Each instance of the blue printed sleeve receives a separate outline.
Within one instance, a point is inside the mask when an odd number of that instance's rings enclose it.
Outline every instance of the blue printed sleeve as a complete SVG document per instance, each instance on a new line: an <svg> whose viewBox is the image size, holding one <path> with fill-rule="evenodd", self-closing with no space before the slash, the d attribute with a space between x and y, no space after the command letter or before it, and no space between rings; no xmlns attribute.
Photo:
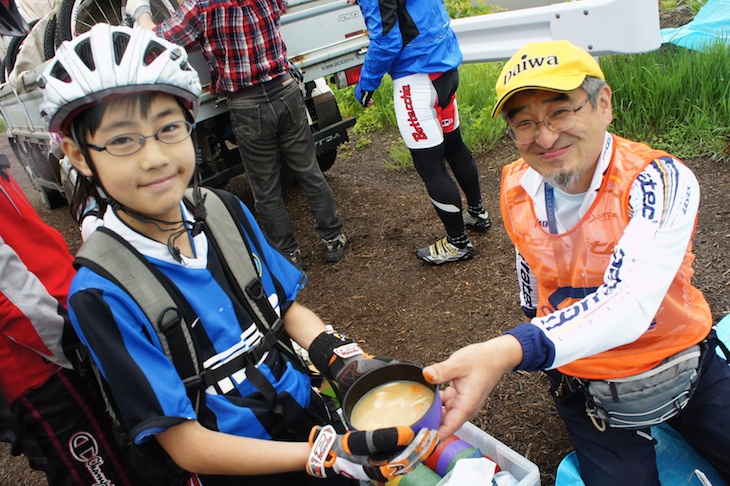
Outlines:
<svg viewBox="0 0 730 486"><path fill-rule="evenodd" d="M360 7L366 22L370 41L364 64L361 70L360 79L360 85L363 90L372 91L378 89L384 75L389 72L393 63L403 48L402 39L398 23L398 6L396 0L359 0Z"/></svg>
<svg viewBox="0 0 730 486"><path fill-rule="evenodd" d="M555 356L555 348L553 343L539 327L529 323L523 323L504 333L515 337L521 344L523 351L523 361L514 369L518 370L533 371L551 369Z"/></svg>

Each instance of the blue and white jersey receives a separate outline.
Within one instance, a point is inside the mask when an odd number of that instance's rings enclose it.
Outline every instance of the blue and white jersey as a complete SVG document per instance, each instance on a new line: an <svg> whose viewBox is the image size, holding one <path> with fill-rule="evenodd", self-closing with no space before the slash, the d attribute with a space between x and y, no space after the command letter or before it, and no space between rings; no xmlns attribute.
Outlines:
<svg viewBox="0 0 730 486"><path fill-rule="evenodd" d="M463 58L456 36L450 26L450 19L446 11L443 0L406 0L405 2L393 0L357 0L366 22L370 42L360 77L360 85L363 90L374 91L380 84L383 76L387 73L394 79L417 73L425 74L446 72L459 66Z"/></svg>
<svg viewBox="0 0 730 486"><path fill-rule="evenodd" d="M143 442L152 436L186 420L196 419L207 428L239 436L270 439L272 418L264 399L250 396L257 392L242 369L205 390L204 404L197 415L176 370L163 351L154 329L144 313L131 297L114 283L83 266L72 282L69 299L70 312L73 325L107 382L124 426L137 444ZM223 272L219 258L203 233L192 238L195 258L182 257L181 263L173 259L165 245L142 236L119 219L111 207L104 214L104 226L125 239L175 284L198 318L192 325L204 368L211 368L253 348L262 340L262 334L243 305L236 300ZM307 279L279 251L271 247L247 208L241 204L254 234L247 234L255 265L273 308L281 316L294 301ZM310 404L311 378L275 346L262 358L257 367L281 397L306 409ZM284 295L280 300L274 284L274 277L281 287ZM194 219L181 204L186 221ZM250 258L245 247L241 249L241 258Z"/></svg>

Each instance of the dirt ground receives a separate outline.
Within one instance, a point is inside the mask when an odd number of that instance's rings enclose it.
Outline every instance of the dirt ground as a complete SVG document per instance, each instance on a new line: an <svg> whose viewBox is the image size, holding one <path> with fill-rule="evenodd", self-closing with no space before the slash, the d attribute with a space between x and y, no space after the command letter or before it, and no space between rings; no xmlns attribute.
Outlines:
<svg viewBox="0 0 730 486"><path fill-rule="evenodd" d="M493 227L487 234L470 233L477 254L473 260L435 267L415 259L414 250L443 237L443 229L427 197L423 183L415 172L384 169L388 146L396 140L397 133L368 134L369 144L354 139L341 150L337 163L327 173L350 244L343 261L325 265L302 190L294 186L285 195L308 268L309 282L299 299L331 324L359 340L365 351L425 365L443 359L462 346L494 337L523 320L518 302L513 249L503 228L498 205L498 191L501 166L516 158L514 149L508 143L477 159L485 205L491 215ZM542 485L553 485L559 460L572 449L546 390L546 378L540 373L510 373L501 380L474 423L539 466ZM705 292L716 322L730 312L730 212L725 201L730 183L728 166L705 159L684 161L695 171L703 191L698 227L694 238L696 285ZM79 234L66 208L50 211L42 207L37 193L32 190L3 137L0 150L11 157L13 174L24 187L44 218L64 234L73 252L79 247ZM25 458L13 458L6 447L0 448L0 484L18 486L45 484L42 475L29 471ZM232 180L226 188L252 204L245 175Z"/></svg>

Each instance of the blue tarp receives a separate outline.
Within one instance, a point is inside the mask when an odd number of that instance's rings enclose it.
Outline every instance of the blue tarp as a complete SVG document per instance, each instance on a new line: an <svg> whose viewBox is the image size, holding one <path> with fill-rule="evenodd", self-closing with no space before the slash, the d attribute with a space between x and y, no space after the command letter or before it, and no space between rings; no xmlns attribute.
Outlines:
<svg viewBox="0 0 730 486"><path fill-rule="evenodd" d="M701 50L720 41L730 43L730 0L708 0L692 21L682 27L661 29L660 32L662 43L672 43L684 47L696 50Z"/></svg>

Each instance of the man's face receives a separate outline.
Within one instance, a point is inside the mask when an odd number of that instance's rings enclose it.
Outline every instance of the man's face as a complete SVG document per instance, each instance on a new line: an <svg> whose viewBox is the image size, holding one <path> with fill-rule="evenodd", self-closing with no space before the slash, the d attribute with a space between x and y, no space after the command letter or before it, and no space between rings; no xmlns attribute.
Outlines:
<svg viewBox="0 0 730 486"><path fill-rule="evenodd" d="M527 90L513 95L504 105L503 112L507 114L507 123L512 126L529 121L537 123L537 131L535 140L528 143L517 143L516 147L528 165L545 178L551 185L569 193L584 193L588 188L603 145L605 131L612 120L611 89L605 86L594 97L595 106L590 100L582 108L572 113L588 99L589 94L580 88L567 93L559 93L542 90ZM575 125L562 132L554 132L544 122L546 115L567 109Z"/></svg>

